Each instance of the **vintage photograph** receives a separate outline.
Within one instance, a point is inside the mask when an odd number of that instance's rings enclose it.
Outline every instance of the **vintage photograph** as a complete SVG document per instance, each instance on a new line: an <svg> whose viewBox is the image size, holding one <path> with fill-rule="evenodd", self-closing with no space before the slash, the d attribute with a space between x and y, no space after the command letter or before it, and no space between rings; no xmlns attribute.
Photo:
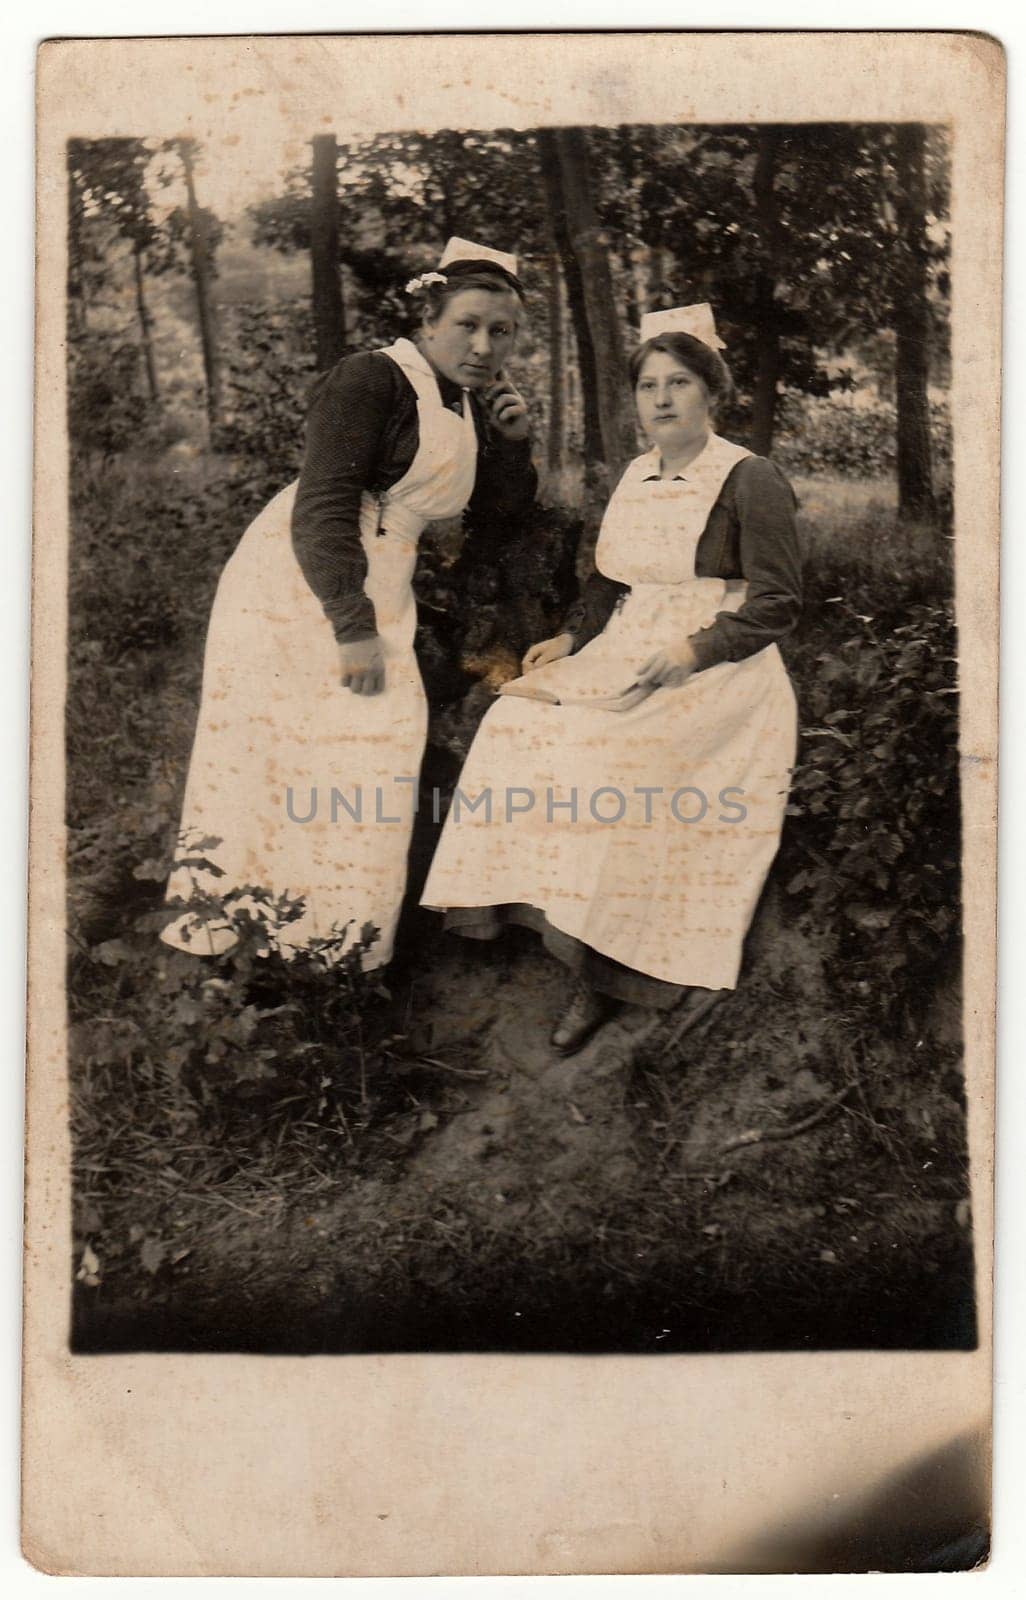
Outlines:
<svg viewBox="0 0 1026 1600"><path fill-rule="evenodd" d="M67 744L67 978L73 1183L71 1350L288 1354L427 1352L650 1353L974 1348L977 1335L962 1052L958 637L953 604L950 128L933 122L823 122L388 128L357 138L313 124L258 174L192 134L70 138L66 145L69 512Z"/></svg>
<svg viewBox="0 0 1026 1600"><path fill-rule="evenodd" d="M165 1577L950 1571L984 1563L989 1543L998 516L1004 61L981 34L526 33L52 39L38 51L28 1075L23 1396L24 1552L43 1572Z"/></svg>

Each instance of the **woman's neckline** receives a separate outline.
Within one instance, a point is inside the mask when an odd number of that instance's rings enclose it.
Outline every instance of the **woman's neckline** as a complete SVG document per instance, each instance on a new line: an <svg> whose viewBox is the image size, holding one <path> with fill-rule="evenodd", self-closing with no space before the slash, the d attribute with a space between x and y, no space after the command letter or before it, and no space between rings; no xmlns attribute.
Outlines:
<svg viewBox="0 0 1026 1600"><path fill-rule="evenodd" d="M675 478L687 474L698 463L708 450L715 435L711 429L705 437L699 449L692 455L682 462L676 462L671 465L666 462L658 446L654 447L658 463L660 480L671 481Z"/></svg>

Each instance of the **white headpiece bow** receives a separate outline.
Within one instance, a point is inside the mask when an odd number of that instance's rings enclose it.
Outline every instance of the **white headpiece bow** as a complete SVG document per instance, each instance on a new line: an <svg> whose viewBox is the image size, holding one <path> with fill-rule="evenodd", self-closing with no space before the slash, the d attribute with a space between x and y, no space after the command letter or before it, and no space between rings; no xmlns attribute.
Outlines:
<svg viewBox="0 0 1026 1600"><path fill-rule="evenodd" d="M725 343L717 335L712 309L710 303L699 303L691 305L649 313L642 316L639 331L642 343L661 334L675 332L688 334L715 350L726 349Z"/></svg>

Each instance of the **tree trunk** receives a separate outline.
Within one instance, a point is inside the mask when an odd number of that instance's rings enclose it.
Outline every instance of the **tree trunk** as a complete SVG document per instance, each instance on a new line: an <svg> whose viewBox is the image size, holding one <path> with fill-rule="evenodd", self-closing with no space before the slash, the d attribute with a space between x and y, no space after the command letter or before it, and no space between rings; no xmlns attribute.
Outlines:
<svg viewBox="0 0 1026 1600"><path fill-rule="evenodd" d="M647 281L645 291L645 311L663 309L667 300L666 273L666 250L659 244L650 247L648 253Z"/></svg>
<svg viewBox="0 0 1026 1600"><path fill-rule="evenodd" d="M462 234L454 175L458 173L465 167L464 138L456 133L443 131L428 138L428 145L434 149L433 171L440 193L439 218L443 240Z"/></svg>
<svg viewBox="0 0 1026 1600"><path fill-rule="evenodd" d="M555 476L562 472L564 463L564 438L563 321L562 286L558 257L554 254L549 258L547 279L548 305L549 423L547 447L547 462L549 473Z"/></svg>
<svg viewBox="0 0 1026 1600"><path fill-rule="evenodd" d="M634 295L639 319L652 309L649 291L649 252L642 246L631 249L630 256Z"/></svg>
<svg viewBox="0 0 1026 1600"><path fill-rule="evenodd" d="M310 243L312 276L312 297L317 371L324 371L334 366L343 354L345 343L345 323L339 252L337 163L338 153L336 135L324 134L313 137L312 196Z"/></svg>
<svg viewBox="0 0 1026 1600"><path fill-rule="evenodd" d="M564 370L564 408L565 428L567 439L582 432L583 426L583 406L582 402L579 367L575 361L567 359Z"/></svg>
<svg viewBox="0 0 1026 1600"><path fill-rule="evenodd" d="M935 515L928 392L930 320L928 300L928 263L925 216L926 206L924 161L925 131L921 124L905 124L898 126L896 148L897 191L895 197L901 259L896 278L894 309L896 344L897 471L900 519L927 521Z"/></svg>
<svg viewBox="0 0 1026 1600"><path fill-rule="evenodd" d="M608 249L601 237L593 197L594 181L586 131L578 126L554 130L570 245L580 270L585 311L595 358L596 393L604 459L610 488L618 479L625 464L636 451L636 434L629 401L627 371L611 274Z"/></svg>
<svg viewBox="0 0 1026 1600"><path fill-rule="evenodd" d="M136 307L144 356L148 387L151 399L155 402L159 402L159 390L152 339L152 322L145 299L143 269L143 248L138 242L133 241L134 276L136 297Z"/></svg>
<svg viewBox="0 0 1026 1600"><path fill-rule="evenodd" d="M539 149L552 237L562 266L575 342L581 395L583 451L586 489L600 476L604 476L602 439L598 407L596 360L585 307L584 286L580 267L570 242L556 140L554 130L542 129L538 137Z"/></svg>
<svg viewBox="0 0 1026 1600"><path fill-rule="evenodd" d="M221 415L221 387L214 311L211 294L211 253L205 215L197 203L193 167L193 152L190 140L182 139L178 144L185 179L191 268L195 288L206 388L206 404L209 434L212 444Z"/></svg>
<svg viewBox="0 0 1026 1600"><path fill-rule="evenodd" d="M632 252L628 241L624 254L610 251L610 260L623 287L624 306L627 324L637 331L640 319L640 304L637 289Z"/></svg>
<svg viewBox="0 0 1026 1600"><path fill-rule="evenodd" d="M774 185L780 131L773 126L761 126L758 131L756 159L753 182L755 212L760 239L760 260L754 287L754 313L757 347L756 368L753 386L750 446L757 454L768 455L772 447L781 367L781 354L775 290L777 281L779 246L779 207Z"/></svg>

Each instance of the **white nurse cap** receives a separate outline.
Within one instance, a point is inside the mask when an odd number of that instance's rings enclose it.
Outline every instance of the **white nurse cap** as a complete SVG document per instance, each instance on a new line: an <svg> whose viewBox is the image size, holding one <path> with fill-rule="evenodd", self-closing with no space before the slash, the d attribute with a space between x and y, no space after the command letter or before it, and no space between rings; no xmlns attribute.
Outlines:
<svg viewBox="0 0 1026 1600"><path fill-rule="evenodd" d="M640 338L643 343L661 334L674 332L688 334L714 350L726 349L726 345L717 335L711 304L705 302L646 314L642 316L639 329Z"/></svg>
<svg viewBox="0 0 1026 1600"><path fill-rule="evenodd" d="M478 243L454 236L449 239L438 264L439 269L458 261L489 261L500 267L513 276L517 276L517 259L515 255L496 250Z"/></svg>

